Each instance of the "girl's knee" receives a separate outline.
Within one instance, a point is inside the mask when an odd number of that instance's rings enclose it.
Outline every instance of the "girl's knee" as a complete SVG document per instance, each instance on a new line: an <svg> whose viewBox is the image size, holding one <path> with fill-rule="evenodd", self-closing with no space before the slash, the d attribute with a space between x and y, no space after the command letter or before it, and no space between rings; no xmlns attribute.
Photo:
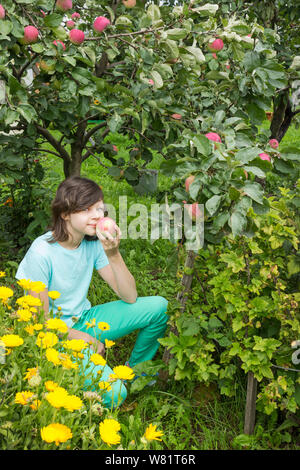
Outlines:
<svg viewBox="0 0 300 470"><path fill-rule="evenodd" d="M152 301L154 305L155 310L159 313L166 313L168 305L168 302L164 297L160 296L153 296L152 299Z"/></svg>

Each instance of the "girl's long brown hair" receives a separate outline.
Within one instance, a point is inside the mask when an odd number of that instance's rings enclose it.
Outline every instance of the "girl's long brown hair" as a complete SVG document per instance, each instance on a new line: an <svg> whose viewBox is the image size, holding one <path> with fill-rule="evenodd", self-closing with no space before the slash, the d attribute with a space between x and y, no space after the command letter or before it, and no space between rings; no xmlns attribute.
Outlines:
<svg viewBox="0 0 300 470"><path fill-rule="evenodd" d="M97 202L103 199L103 192L99 185L94 181L84 177L74 176L66 179L59 185L54 199L51 206L52 214L52 222L48 229L52 231L52 237L47 241L50 243L54 243L58 241L62 242L68 240L69 234L66 227L66 223L61 215L63 214L68 215L88 208ZM90 241L98 238L86 235L84 238Z"/></svg>

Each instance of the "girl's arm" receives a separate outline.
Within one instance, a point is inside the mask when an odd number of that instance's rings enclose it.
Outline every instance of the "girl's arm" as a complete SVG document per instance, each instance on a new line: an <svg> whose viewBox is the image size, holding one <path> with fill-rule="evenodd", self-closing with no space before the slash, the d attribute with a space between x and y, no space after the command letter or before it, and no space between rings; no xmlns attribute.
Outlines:
<svg viewBox="0 0 300 470"><path fill-rule="evenodd" d="M104 356L105 350L104 345L94 337L86 333L68 327L68 334L67 339L82 339L88 343L92 343L96 345L96 352ZM42 303L42 307L44 311L45 320L49 320L49 305L48 288L38 294L32 291L30 291L27 293L40 299Z"/></svg>

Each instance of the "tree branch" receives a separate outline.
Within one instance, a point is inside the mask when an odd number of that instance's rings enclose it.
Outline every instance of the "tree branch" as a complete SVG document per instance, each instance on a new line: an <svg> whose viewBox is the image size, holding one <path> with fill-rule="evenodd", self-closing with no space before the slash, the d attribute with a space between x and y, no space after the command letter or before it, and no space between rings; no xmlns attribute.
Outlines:
<svg viewBox="0 0 300 470"><path fill-rule="evenodd" d="M70 162L71 160L69 153L65 150L65 149L53 136L49 131L38 124L36 124L36 128L39 133L40 134L45 137L48 142L55 148L62 159Z"/></svg>
<svg viewBox="0 0 300 470"><path fill-rule="evenodd" d="M106 125L106 121L95 126L87 132L84 138L83 143L83 149L87 143L92 135L96 132L101 128L105 127Z"/></svg>
<svg viewBox="0 0 300 470"><path fill-rule="evenodd" d="M52 154L61 158L62 158L61 155L55 152L51 151L47 149L39 148L35 148L31 149L39 152L43 152L42 151L47 153Z"/></svg>

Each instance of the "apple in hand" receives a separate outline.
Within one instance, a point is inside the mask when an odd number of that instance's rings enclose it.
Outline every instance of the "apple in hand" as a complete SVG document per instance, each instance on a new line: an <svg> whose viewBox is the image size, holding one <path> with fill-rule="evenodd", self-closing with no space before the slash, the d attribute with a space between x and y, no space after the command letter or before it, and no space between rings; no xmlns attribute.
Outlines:
<svg viewBox="0 0 300 470"><path fill-rule="evenodd" d="M100 238L99 235L100 234L105 237L106 237L108 233L111 234L114 238L117 234L117 226L114 220L109 217L105 217L101 219L97 222L96 228L96 232L98 237Z"/></svg>

